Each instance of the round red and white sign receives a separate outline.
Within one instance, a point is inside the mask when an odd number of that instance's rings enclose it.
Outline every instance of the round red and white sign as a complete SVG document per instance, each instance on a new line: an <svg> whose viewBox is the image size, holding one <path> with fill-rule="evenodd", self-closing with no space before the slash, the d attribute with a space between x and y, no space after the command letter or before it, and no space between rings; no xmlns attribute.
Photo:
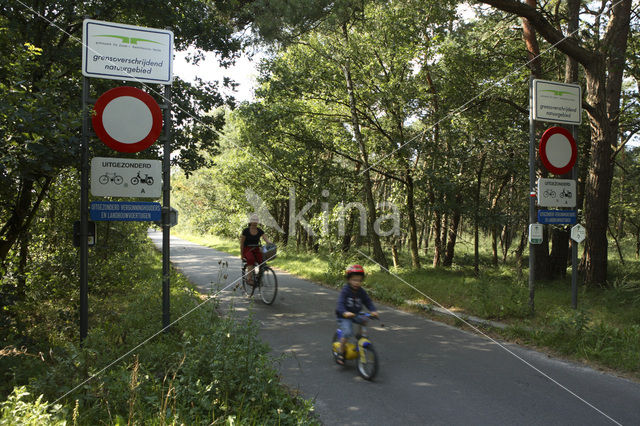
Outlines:
<svg viewBox="0 0 640 426"><path fill-rule="evenodd" d="M545 131L541 139L539 147L539 151L542 163L548 171L557 175L562 175L567 173L574 167L577 157L577 148L576 143L572 135L567 129L555 126L550 128Z"/></svg>
<svg viewBox="0 0 640 426"><path fill-rule="evenodd" d="M99 138L109 147L119 152L134 153L139 152L147 148L155 142L162 132L162 112L156 101L147 93L140 89L126 86L121 86L108 91L98 98L94 106L94 115L92 119L93 128Z"/></svg>

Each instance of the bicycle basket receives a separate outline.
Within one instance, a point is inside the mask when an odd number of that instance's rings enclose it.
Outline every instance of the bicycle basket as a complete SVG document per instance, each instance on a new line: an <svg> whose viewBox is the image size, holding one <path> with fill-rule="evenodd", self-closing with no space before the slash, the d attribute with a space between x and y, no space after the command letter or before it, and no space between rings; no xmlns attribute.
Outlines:
<svg viewBox="0 0 640 426"><path fill-rule="evenodd" d="M262 247L263 259L264 261L268 261L274 259L276 256L277 252L277 248L275 244L268 244Z"/></svg>

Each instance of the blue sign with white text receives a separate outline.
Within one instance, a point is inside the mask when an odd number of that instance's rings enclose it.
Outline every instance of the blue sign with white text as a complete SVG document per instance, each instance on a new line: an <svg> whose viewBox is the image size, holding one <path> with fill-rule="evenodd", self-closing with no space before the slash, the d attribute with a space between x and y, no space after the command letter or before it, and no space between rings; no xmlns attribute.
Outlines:
<svg viewBox="0 0 640 426"><path fill-rule="evenodd" d="M542 224L575 224L577 221L577 212L574 210L538 210L538 222Z"/></svg>
<svg viewBox="0 0 640 426"><path fill-rule="evenodd" d="M161 221L161 205L157 202L137 202L115 201L97 201L90 204L90 219L96 221Z"/></svg>

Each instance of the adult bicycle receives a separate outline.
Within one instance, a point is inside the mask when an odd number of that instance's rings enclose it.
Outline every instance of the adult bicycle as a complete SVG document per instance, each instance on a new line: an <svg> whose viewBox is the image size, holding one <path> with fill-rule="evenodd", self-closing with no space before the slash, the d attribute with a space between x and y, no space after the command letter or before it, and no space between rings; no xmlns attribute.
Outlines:
<svg viewBox="0 0 640 426"><path fill-rule="evenodd" d="M123 181L123 177L119 175L116 174L118 173L113 173L113 177L108 173L105 172L105 174L100 176L98 180L100 184L104 185L110 182L112 182L118 185L120 185Z"/></svg>
<svg viewBox="0 0 640 426"><path fill-rule="evenodd" d="M363 324L359 324L359 329L355 336L356 343L349 341L345 342L345 347L344 360L356 360L357 370L360 376L366 380L373 380L377 373L378 369L378 358L372 343L367 336L367 327ZM334 334L332 342L332 353L335 362L339 364L338 359L341 347L340 341L343 336L339 328ZM378 319L367 312L361 312L356 316L365 317L368 319Z"/></svg>
<svg viewBox="0 0 640 426"><path fill-rule="evenodd" d="M273 269L269 267L266 261L275 258L277 249L275 245L271 244L261 247L264 261L255 268L253 274L254 276L253 283L249 283L247 275L247 264L246 259L242 258L242 287L243 291L247 296L252 297L257 289L258 290L262 301L267 305L271 305L275 300L278 288L277 277Z"/></svg>

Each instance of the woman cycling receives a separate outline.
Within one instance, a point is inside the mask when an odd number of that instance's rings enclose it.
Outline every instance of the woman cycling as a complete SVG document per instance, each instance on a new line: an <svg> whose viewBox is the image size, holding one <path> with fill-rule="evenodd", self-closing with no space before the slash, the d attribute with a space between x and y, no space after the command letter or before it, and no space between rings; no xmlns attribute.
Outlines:
<svg viewBox="0 0 640 426"><path fill-rule="evenodd" d="M246 261L248 266L247 281L252 286L254 282L254 264L256 263L260 264L263 262L262 253L260 249L260 239L263 238L267 244L271 244L271 241L267 237L262 229L258 227L259 219L257 214L252 214L250 217L248 227L243 230L240 237L241 258Z"/></svg>

